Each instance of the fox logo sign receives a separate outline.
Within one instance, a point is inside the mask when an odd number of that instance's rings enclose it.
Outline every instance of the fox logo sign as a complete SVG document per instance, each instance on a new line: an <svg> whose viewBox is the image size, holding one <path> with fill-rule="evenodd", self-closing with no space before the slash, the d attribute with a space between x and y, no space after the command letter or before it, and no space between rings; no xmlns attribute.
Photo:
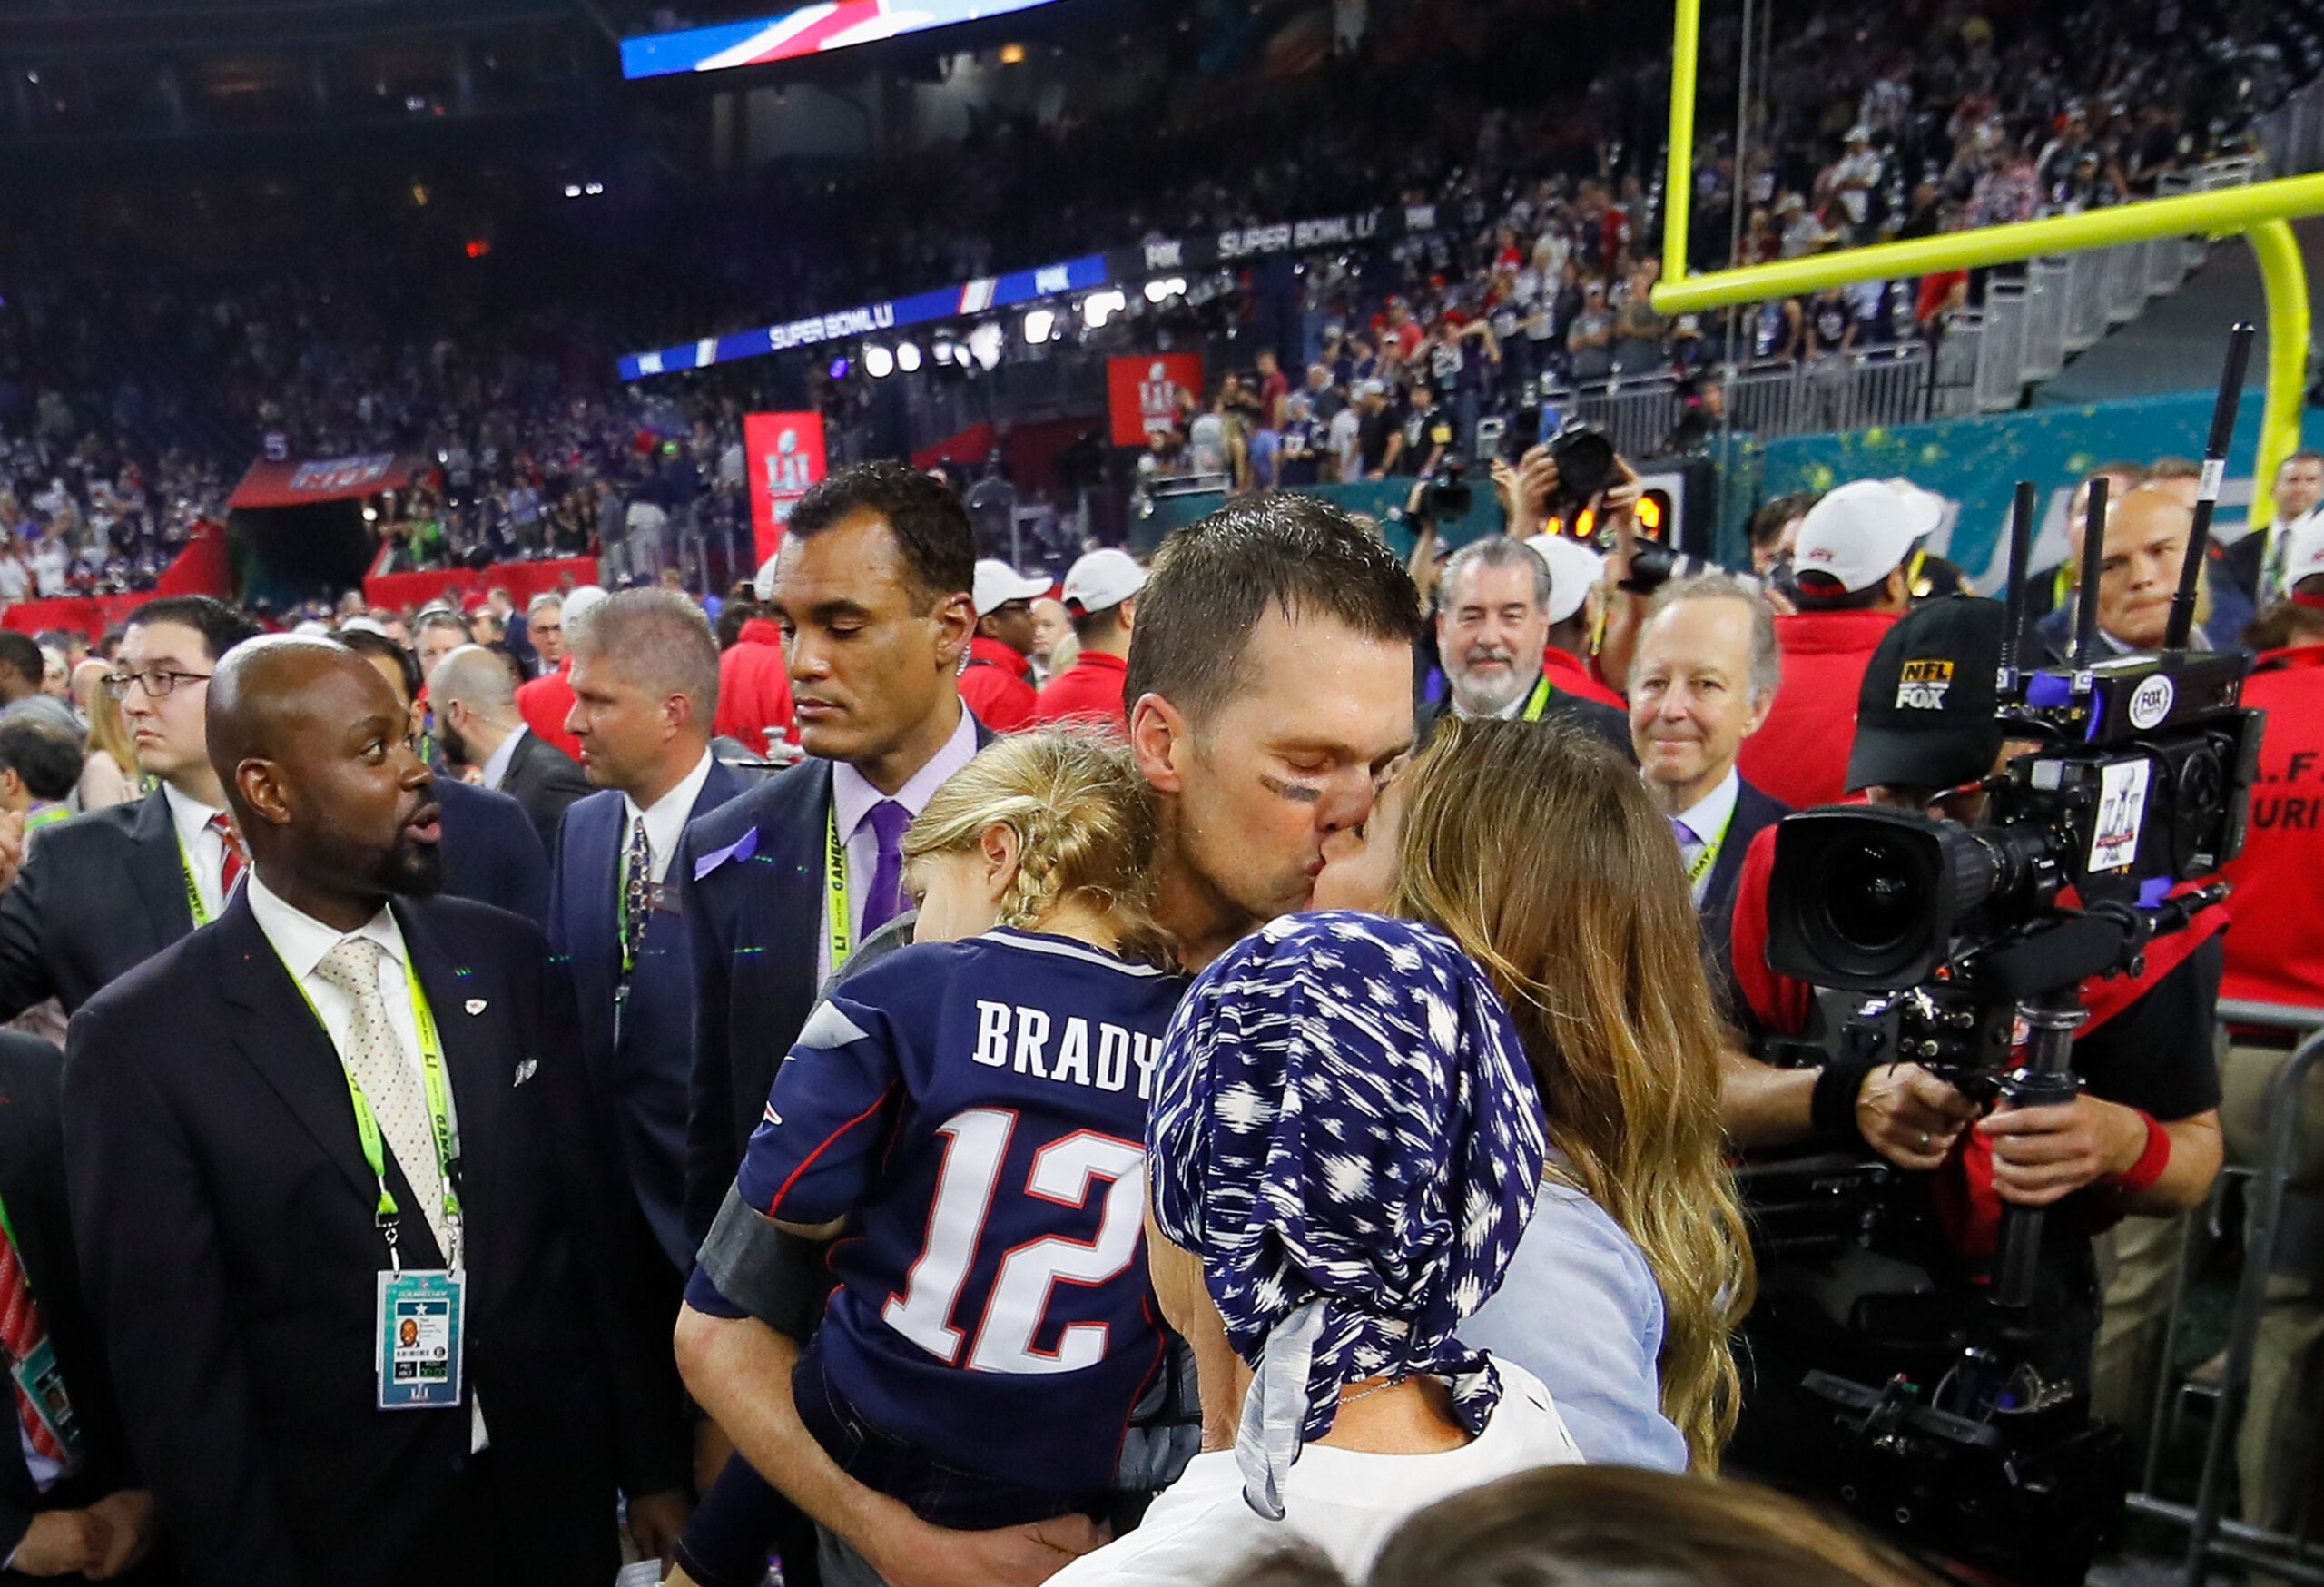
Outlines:
<svg viewBox="0 0 2324 1587"><path fill-rule="evenodd" d="M1937 711L1942 709L1954 674L1954 662L1945 659L1920 659L1906 662L1902 670L1896 698L1896 707Z"/></svg>

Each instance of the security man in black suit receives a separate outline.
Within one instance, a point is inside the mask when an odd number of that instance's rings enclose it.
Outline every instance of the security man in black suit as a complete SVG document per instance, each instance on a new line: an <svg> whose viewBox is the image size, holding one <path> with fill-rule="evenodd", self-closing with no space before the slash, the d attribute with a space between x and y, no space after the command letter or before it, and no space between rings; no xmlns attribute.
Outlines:
<svg viewBox="0 0 2324 1587"><path fill-rule="evenodd" d="M430 896L439 878L433 781L409 741L408 707L363 659L326 640L276 636L231 656L210 687L210 742L254 869L222 918L140 967L85 1006L73 1023L64 1085L67 1170L81 1268L114 1370L128 1435L182 1570L196 1584L602 1582L616 1569L615 1490L645 1548L664 1552L684 1522L684 1445L665 1314L643 1276L659 1259L618 1182L618 1148L583 1075L569 991L537 931L501 912Z"/></svg>
<svg viewBox="0 0 2324 1587"><path fill-rule="evenodd" d="M528 730L515 702L515 681L501 656L480 646L467 646L444 656L428 680L428 695L443 752L454 762L483 770L486 786L508 794L523 806L549 853L556 853L557 828L566 809L593 791L579 764L560 748Z"/></svg>
<svg viewBox="0 0 2324 1587"><path fill-rule="evenodd" d="M850 465L813 487L794 507L771 594L785 645L805 760L689 825L667 874L685 932L694 981L694 1038L684 1185L686 1240L698 1248L734 1182L743 1150L762 1117L776 1067L798 1035L825 983L850 962L854 949L903 911L907 899L872 896L883 847L907 819L991 736L959 700L958 676L974 631L974 535L965 510L945 485L900 463ZM783 1555L786 1580L812 1587L818 1580L813 1529L770 1491L765 1535Z"/></svg>
<svg viewBox="0 0 2324 1587"><path fill-rule="evenodd" d="M159 784L143 799L72 818L44 830L13 883L0 896L0 1020L12 1019L54 995L70 1015L105 984L218 914L242 864L229 827L224 797L208 758L203 716L210 674L229 651L259 632L247 618L217 600L193 596L162 597L140 606L128 618L113 672L105 680L133 737L139 769Z"/></svg>
<svg viewBox="0 0 2324 1587"><path fill-rule="evenodd" d="M1780 656L1770 606L1756 590L1729 575L1713 573L1675 582L1659 591L1639 636L1630 673L1630 730L1647 789L1673 825L1700 923L1706 960L1730 1010L1739 1006L1730 981L1728 942L1734 898L1744 856L1757 833L1778 821L1790 808L1741 778L1735 763L1741 743L1764 722L1780 680Z"/></svg>
<svg viewBox="0 0 2324 1587"><path fill-rule="evenodd" d="M1622 712L1556 685L1543 663L1550 646L1565 625L1586 626L1590 589L1567 568L1553 570L1548 558L1524 542L1498 535L1469 542L1448 559L1442 572L1434 631L1446 694L1424 710L1417 724L1423 744L1445 715L1571 723L1599 736L1626 758L1631 752Z"/></svg>
<svg viewBox="0 0 2324 1587"><path fill-rule="evenodd" d="M513 798L447 777L437 782L436 797L442 809L441 859L446 893L495 905L540 924L547 918L550 882L547 853L527 813ZM403 700L416 736L422 726L418 662L409 651L387 636L359 630L340 636L340 642L369 660Z"/></svg>
<svg viewBox="0 0 2324 1587"><path fill-rule="evenodd" d="M9 1423L15 1434L0 1436L0 1584L40 1579L146 1581L161 1578L164 1566L145 1561L154 1538L152 1494L135 1484L103 1345L84 1297L67 1211L59 1091L62 1056L51 1043L14 1032L0 1032L0 1232L10 1255L0 1257L0 1296L15 1287L10 1267L18 1267L28 1289L28 1316L52 1352L70 1431L34 1433L24 1394L14 1395Z"/></svg>

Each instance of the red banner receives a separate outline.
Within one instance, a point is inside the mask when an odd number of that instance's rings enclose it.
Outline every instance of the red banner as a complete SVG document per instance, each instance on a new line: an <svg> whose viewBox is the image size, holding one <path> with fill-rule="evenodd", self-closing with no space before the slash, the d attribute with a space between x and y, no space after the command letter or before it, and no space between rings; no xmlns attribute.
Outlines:
<svg viewBox="0 0 2324 1587"><path fill-rule="evenodd" d="M779 412L745 415L744 438L753 520L754 567L776 552L793 508L800 498L826 474L825 438L822 415L814 412Z"/></svg>
<svg viewBox="0 0 2324 1587"><path fill-rule="evenodd" d="M1203 389L1203 362L1199 353L1178 352L1116 356L1108 360L1108 407L1112 443L1120 447L1145 447L1149 432L1177 424L1182 400L1198 399Z"/></svg>
<svg viewBox="0 0 2324 1587"><path fill-rule="evenodd" d="M230 498L229 507L239 509L295 507L327 501L366 497L402 487L421 467L419 460L388 452L323 459L259 460L253 463Z"/></svg>
<svg viewBox="0 0 2324 1587"><path fill-rule="evenodd" d="M75 629L96 638L121 624L129 613L147 601L169 595L202 594L230 599L231 571L222 529L208 520L196 523L184 547L159 577L153 589L140 593L24 600L9 604L0 613L0 627L28 634Z"/></svg>
<svg viewBox="0 0 2324 1587"><path fill-rule="evenodd" d="M368 575L363 581L364 600L372 606L396 610L415 608L440 596L448 596L464 606L472 593L478 596L496 586L507 588L520 611L535 594L557 588L568 575L576 586L597 582L597 562L586 557L492 565L480 569L458 568Z"/></svg>

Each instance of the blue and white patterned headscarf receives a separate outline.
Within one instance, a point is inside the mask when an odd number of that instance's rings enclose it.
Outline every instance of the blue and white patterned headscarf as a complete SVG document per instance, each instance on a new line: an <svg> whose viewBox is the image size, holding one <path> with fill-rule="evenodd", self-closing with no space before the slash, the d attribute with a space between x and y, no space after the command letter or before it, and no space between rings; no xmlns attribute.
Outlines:
<svg viewBox="0 0 2324 1587"><path fill-rule="evenodd" d="M1157 1227L1173 1241L1199 1255L1231 1345L1256 1371L1236 1446L1247 1501L1263 1517L1282 1518L1282 1483L1303 1442L1329 1432L1344 1385L1372 1376L1444 1375L1471 1432L1481 1431L1502 1390L1490 1363L1453 1334L1497 1289L1535 1201L1546 1152L1540 1104L1517 1034L1484 973L1446 936L1415 922L1345 912L1285 917L1240 942L1197 978L1167 1032L1148 1129L1150 1191Z"/></svg>

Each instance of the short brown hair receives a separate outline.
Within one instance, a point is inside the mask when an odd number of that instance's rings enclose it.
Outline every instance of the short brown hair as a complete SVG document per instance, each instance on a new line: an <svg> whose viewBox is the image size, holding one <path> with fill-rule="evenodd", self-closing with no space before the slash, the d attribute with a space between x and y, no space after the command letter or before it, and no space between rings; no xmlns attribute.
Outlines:
<svg viewBox="0 0 2324 1587"><path fill-rule="evenodd" d="M571 635L573 649L580 656L606 657L635 684L656 696L681 693L690 698L696 721L707 734L715 716L720 682L720 655L707 617L689 596L665 588L652 586L617 592L594 606Z"/></svg>
<svg viewBox="0 0 2324 1587"><path fill-rule="evenodd" d="M1151 577L1139 597L1125 683L1126 705L1150 693L1167 698L1193 723L1205 720L1249 686L1242 665L1250 636L1269 608L1291 616L1328 616L1369 638L1411 644L1416 635L1420 602L1411 576L1383 542L1338 508L1321 498L1274 492L1235 502L1170 535L1156 557Z"/></svg>

